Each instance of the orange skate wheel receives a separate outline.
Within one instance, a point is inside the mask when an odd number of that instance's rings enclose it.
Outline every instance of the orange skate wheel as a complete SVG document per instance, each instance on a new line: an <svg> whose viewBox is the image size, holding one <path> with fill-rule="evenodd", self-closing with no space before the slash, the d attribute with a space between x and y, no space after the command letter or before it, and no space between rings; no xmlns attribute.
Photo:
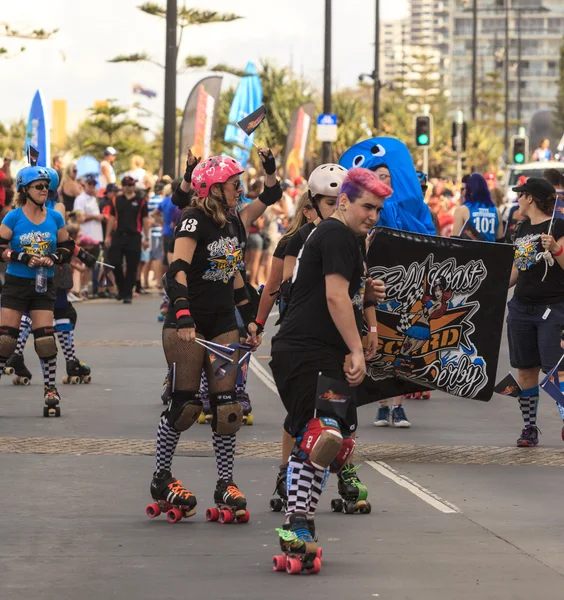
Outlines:
<svg viewBox="0 0 564 600"><path fill-rule="evenodd" d="M208 508L206 511L206 516L205 514L206 521L210 522L214 522L219 520L219 510L216 508Z"/></svg>
<svg viewBox="0 0 564 600"><path fill-rule="evenodd" d="M149 518L154 518L158 517L161 513L161 509L158 504L154 503L149 505L146 508L146 513Z"/></svg>
<svg viewBox="0 0 564 600"><path fill-rule="evenodd" d="M171 523L175 523L181 520L182 518L182 512L180 509L176 508L172 508L167 512L166 516L167 520Z"/></svg>
<svg viewBox="0 0 564 600"><path fill-rule="evenodd" d="M300 559L296 557L288 557L286 565L286 572L289 574L299 574L302 569L302 564Z"/></svg>
<svg viewBox="0 0 564 600"><path fill-rule="evenodd" d="M286 569L287 561L287 556L285 555L275 555L272 560L273 564L273 570L278 572L287 570Z"/></svg>

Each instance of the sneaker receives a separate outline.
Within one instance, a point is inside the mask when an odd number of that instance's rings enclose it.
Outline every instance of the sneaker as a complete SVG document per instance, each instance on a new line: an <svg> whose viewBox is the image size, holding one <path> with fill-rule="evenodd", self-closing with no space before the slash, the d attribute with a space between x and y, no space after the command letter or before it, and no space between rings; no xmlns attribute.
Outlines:
<svg viewBox="0 0 564 600"><path fill-rule="evenodd" d="M132 304L132 298L127 297L123 299L123 304Z"/></svg>
<svg viewBox="0 0 564 600"><path fill-rule="evenodd" d="M374 426L379 427L385 427L389 425L390 415L390 410L388 406L381 406L378 408L378 412L374 422Z"/></svg>
<svg viewBox="0 0 564 600"><path fill-rule="evenodd" d="M76 296L76 295L71 292L68 292L67 296L67 300L70 302L74 302L74 303L83 301L81 300L83 299Z"/></svg>
<svg viewBox="0 0 564 600"><path fill-rule="evenodd" d="M411 427L411 423L408 420L406 416L405 411L402 405L397 406L393 407L392 412L392 423L394 427L407 428Z"/></svg>
<svg viewBox="0 0 564 600"><path fill-rule="evenodd" d="M522 431L521 435L517 441L517 447L532 447L537 445L539 441L538 436L539 431L537 427L530 425L526 425Z"/></svg>

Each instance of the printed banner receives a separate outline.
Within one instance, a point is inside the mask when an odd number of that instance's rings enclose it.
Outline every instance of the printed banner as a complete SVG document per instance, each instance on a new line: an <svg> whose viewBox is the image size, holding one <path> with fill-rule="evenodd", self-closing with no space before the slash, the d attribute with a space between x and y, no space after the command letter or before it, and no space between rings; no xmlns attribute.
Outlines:
<svg viewBox="0 0 564 600"><path fill-rule="evenodd" d="M379 347L377 356L367 364L367 377L363 385L359 405L384 398L406 393L406 382L443 391L453 395L489 402L493 394L512 262L512 248L507 245L434 237L378 227L368 253L368 269L371 278L385 280L387 301L376 308L379 325Z"/></svg>
<svg viewBox="0 0 564 600"><path fill-rule="evenodd" d="M305 157L311 128L312 118L315 112L315 104L311 102L301 105L293 114L288 134L286 145L284 167L284 178L289 179L293 181L297 178L304 176L304 171Z"/></svg>
<svg viewBox="0 0 564 600"><path fill-rule="evenodd" d="M211 155L211 144L216 118L222 80L222 76L212 76L204 78L197 83L190 94L186 103L180 130L178 173L183 173L185 167L184 163L187 149L191 148L195 156L206 158Z"/></svg>
<svg viewBox="0 0 564 600"><path fill-rule="evenodd" d="M251 113L239 121L237 124L245 133L247 136L251 136L259 126L263 122L266 117L266 109L264 105L262 105L255 111Z"/></svg>

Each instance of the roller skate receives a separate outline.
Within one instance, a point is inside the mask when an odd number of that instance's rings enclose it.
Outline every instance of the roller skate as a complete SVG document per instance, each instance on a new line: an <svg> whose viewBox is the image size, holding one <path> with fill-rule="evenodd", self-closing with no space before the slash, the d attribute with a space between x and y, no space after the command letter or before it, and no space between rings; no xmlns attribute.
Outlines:
<svg viewBox="0 0 564 600"><path fill-rule="evenodd" d="M83 383L87 384L91 382L91 369L85 364L77 359L66 362L67 375L62 378L63 384L76 384Z"/></svg>
<svg viewBox="0 0 564 600"><path fill-rule="evenodd" d="M275 488L273 494L278 494L278 498L270 498L270 509L274 512L280 512L286 508L287 498L286 478L288 465L286 464L280 466L280 470L277 476Z"/></svg>
<svg viewBox="0 0 564 600"><path fill-rule="evenodd" d="M32 375L25 365L23 355L15 353L10 356L7 362L4 370L7 375L15 375L12 380L14 385L29 385L32 378Z"/></svg>
<svg viewBox="0 0 564 600"><path fill-rule="evenodd" d="M60 417L60 409L59 405L60 401L60 396L55 386L44 386L44 399L46 406L44 407L43 414L44 417Z"/></svg>
<svg viewBox="0 0 564 600"><path fill-rule="evenodd" d="M232 481L226 481L219 478L214 495L214 500L216 507L206 509L206 521L211 522L217 521L222 524L227 524L235 521L239 523L247 523L250 519L250 512L246 509L247 503L246 498L239 490L236 484Z"/></svg>
<svg viewBox="0 0 564 600"><path fill-rule="evenodd" d="M357 512L368 515L371 511L371 503L367 500L368 492L367 487L361 482L356 473L359 467L349 463L344 465L338 476L338 490L341 498L331 500L331 510L334 512L344 512L347 514L353 514Z"/></svg>
<svg viewBox="0 0 564 600"><path fill-rule="evenodd" d="M146 507L146 513L149 518L157 518L162 512L166 512L166 519L171 523L175 523L179 521L183 518L188 518L196 514L196 508L197 502L196 498L193 494L183 487L182 482L176 479L170 471L161 471L154 474L150 489L151 497L156 501Z"/></svg>
<svg viewBox="0 0 564 600"><path fill-rule="evenodd" d="M211 424L213 416L210 405L208 396L202 398L203 408L197 420L198 424Z"/></svg>
<svg viewBox="0 0 564 600"><path fill-rule="evenodd" d="M252 413L252 408L249 396L246 392L242 392L237 395L237 401L241 404L243 411L243 418L242 422L244 426L245 425L252 426L254 422L254 417Z"/></svg>
<svg viewBox="0 0 564 600"><path fill-rule="evenodd" d="M306 514L298 512L291 514L289 523L280 528L276 529L280 539L280 546L283 554L273 556L272 562L274 571L285 571L289 574L298 574L304 571L309 574L314 574L320 572L322 564L322 550L318 546L311 533L311 521L308 522Z"/></svg>

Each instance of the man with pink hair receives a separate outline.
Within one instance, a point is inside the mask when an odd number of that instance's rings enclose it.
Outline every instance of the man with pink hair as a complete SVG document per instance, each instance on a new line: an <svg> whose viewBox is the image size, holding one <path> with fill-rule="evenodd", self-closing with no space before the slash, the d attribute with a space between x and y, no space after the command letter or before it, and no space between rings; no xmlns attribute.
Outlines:
<svg viewBox="0 0 564 600"><path fill-rule="evenodd" d="M296 441L289 460L287 480L287 506L285 522L279 533L283 556L274 559L280 569L287 564L295 572L304 569L315 573L321 566L319 553L315 540L314 515L328 471L339 472L347 461L355 446L350 434L357 428L356 405L352 392L339 395L336 390L361 385L366 373L365 356L361 339L364 307L385 300L385 289L382 282L375 282L368 278L365 257L357 238L367 235L377 223L385 200L393 191L368 169L357 168L349 171L342 185L335 214L321 222L310 234L297 260L292 287L292 298L278 334L273 338L271 367L280 396L288 412L284 427ZM317 389L320 376L331 382L330 399L320 408ZM349 353L350 359L345 366L345 357Z"/></svg>

